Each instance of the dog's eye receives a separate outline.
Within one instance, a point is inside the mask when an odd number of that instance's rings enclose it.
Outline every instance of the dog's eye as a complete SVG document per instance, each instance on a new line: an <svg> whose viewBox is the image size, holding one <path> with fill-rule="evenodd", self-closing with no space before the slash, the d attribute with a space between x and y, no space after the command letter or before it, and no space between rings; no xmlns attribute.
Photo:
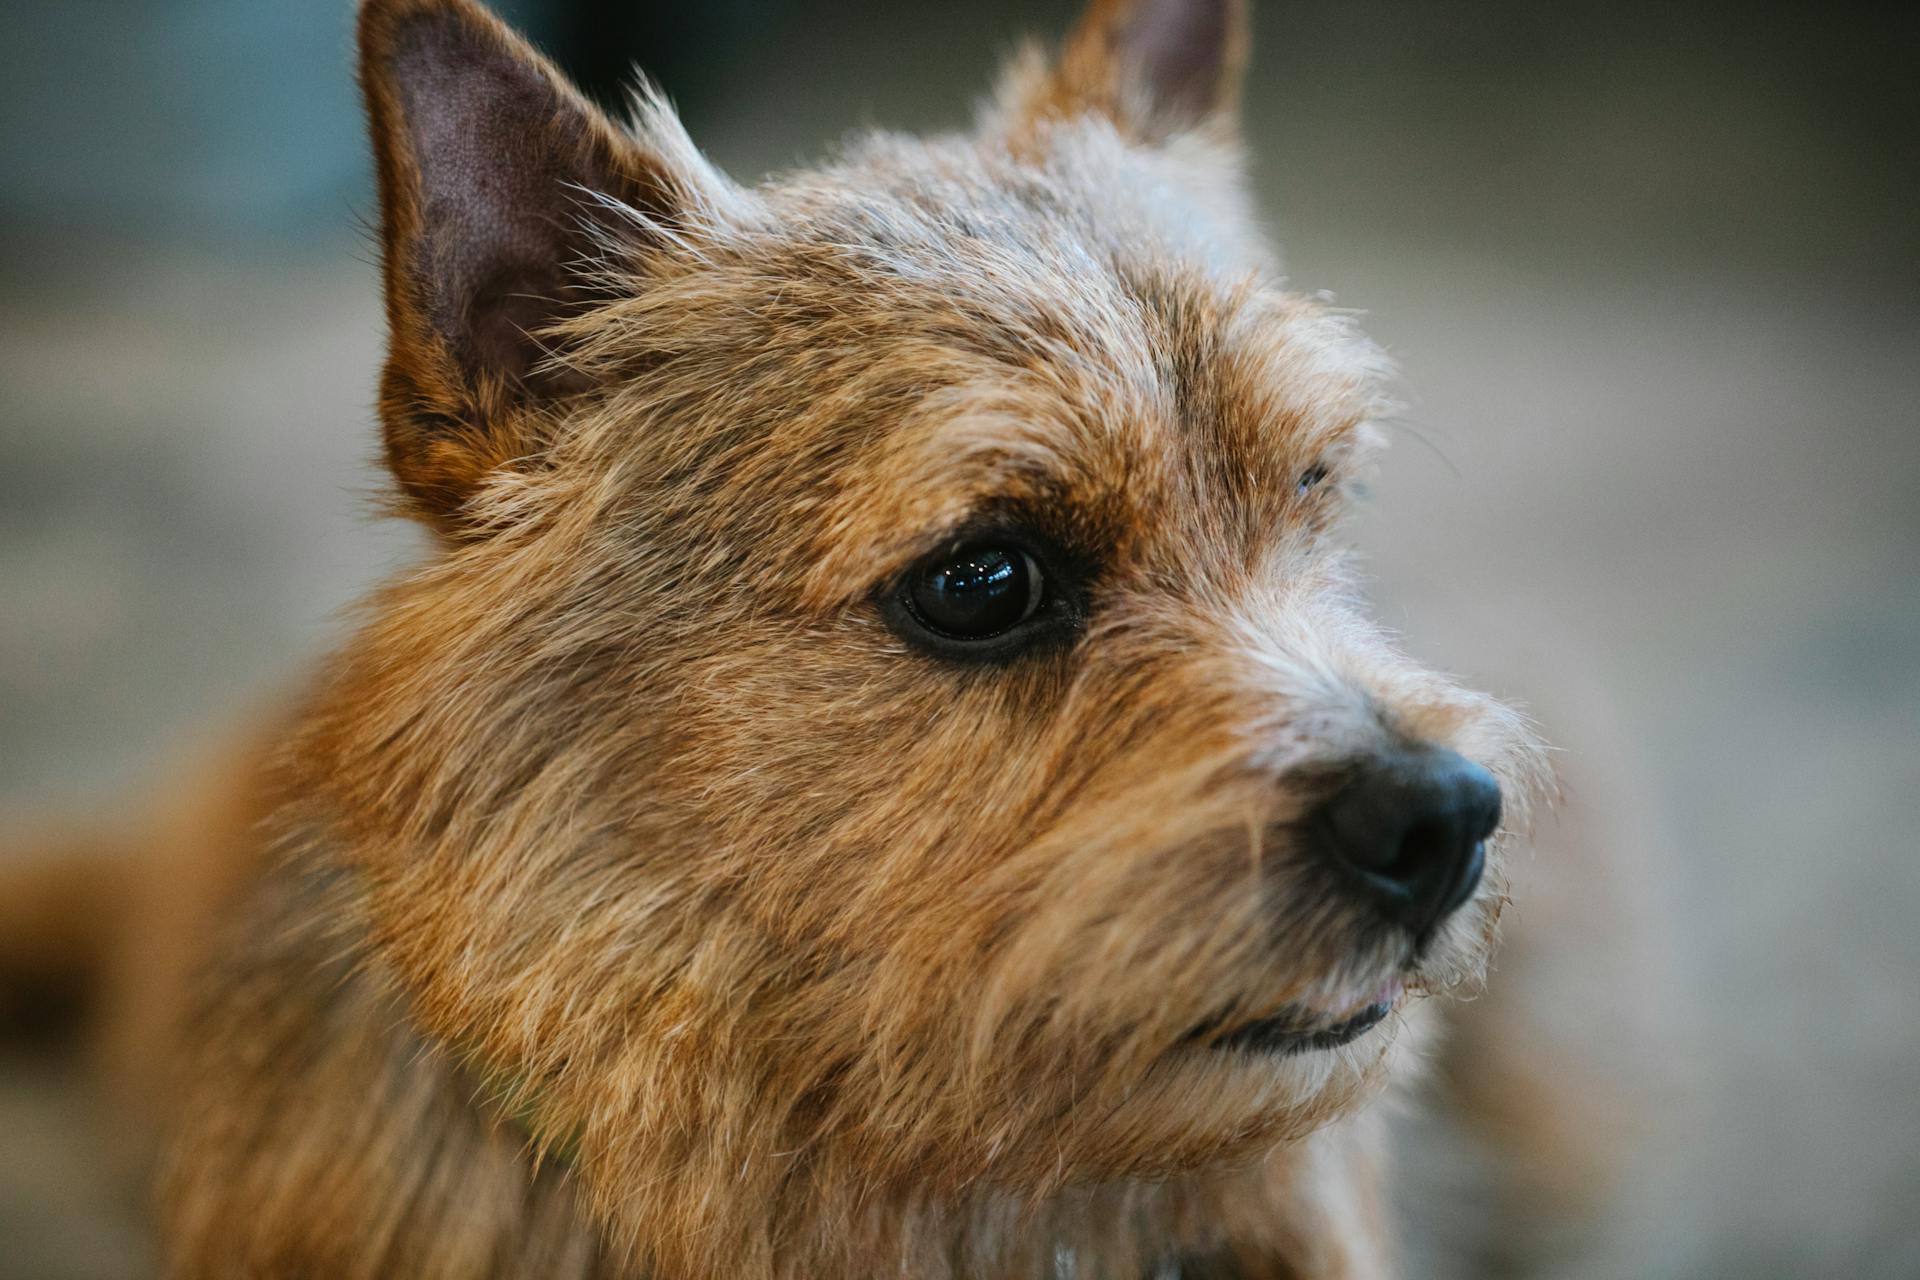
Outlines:
<svg viewBox="0 0 1920 1280"><path fill-rule="evenodd" d="M1065 645L1081 630L1087 611L1088 564L1035 531L1014 528L974 532L927 556L879 591L874 602L894 633L922 652L958 663L1001 665L1032 653Z"/></svg>
<svg viewBox="0 0 1920 1280"><path fill-rule="evenodd" d="M982 542L930 558L912 571L903 589L904 601L916 621L939 637L960 642L987 640L1005 634L1037 614L1045 597L1046 585L1040 566L1033 556L1018 547Z"/></svg>
<svg viewBox="0 0 1920 1280"><path fill-rule="evenodd" d="M1296 482L1296 496L1306 497L1328 479L1330 472L1329 467L1323 463L1316 463L1301 473Z"/></svg>

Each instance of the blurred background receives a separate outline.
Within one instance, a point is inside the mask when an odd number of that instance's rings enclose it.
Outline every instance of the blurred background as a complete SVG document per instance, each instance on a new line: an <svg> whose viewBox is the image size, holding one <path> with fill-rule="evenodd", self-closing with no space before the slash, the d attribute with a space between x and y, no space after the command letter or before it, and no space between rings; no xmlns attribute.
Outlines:
<svg viewBox="0 0 1920 1280"><path fill-rule="evenodd" d="M1500 972L1571 1063L1556 1115L1617 1140L1612 1185L1588 1229L1531 1255L1537 1274L1602 1277L1920 1277L1920 391L1920 6L1266 0L1246 113L1255 180L1296 284L1359 309L1402 365L1407 411L1361 524L1383 612L1416 652L1530 706L1558 747L1570 800L1522 877L1514 950ZM371 401L381 324L365 221L374 208L353 87L347 0L82 0L5 6L0 37L0 817L112 812L164 792L181 758L281 690L340 630L342 604L419 549L407 528L375 517ZM503 0L499 7L607 102L636 62L665 84L708 153L742 179L801 162L850 129L962 127L998 58L1023 34L1063 31L1071 0ZM135 1199L101 1157L102 1124L73 1053L0 1045L0 1279L150 1275ZM1418 1275L1495 1273L1474 1235L1476 1166L1454 1138L1424 1129L1402 1176Z"/></svg>

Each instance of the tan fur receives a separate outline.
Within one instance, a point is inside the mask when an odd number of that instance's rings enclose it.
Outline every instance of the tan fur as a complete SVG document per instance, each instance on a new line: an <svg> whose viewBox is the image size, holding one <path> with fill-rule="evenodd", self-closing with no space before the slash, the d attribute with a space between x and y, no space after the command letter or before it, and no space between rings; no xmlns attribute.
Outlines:
<svg viewBox="0 0 1920 1280"><path fill-rule="evenodd" d="M259 832L267 869L226 921L186 1036L164 1200L176 1276L645 1276L663 1280L943 1277L1380 1276L1389 1270L1375 1097L1410 1051L1412 1006L1349 1047L1275 1059L1194 1042L1193 1029L1378 986L1409 961L1293 847L1296 825L1349 761L1396 739L1444 743L1496 772L1516 828L1543 769L1516 714L1411 662L1365 617L1338 534L1344 489L1364 466L1383 405L1381 358L1345 318L1282 289L1241 194L1231 87L1246 46L1240 5L1099 0L1052 71L1030 57L972 136L861 139L828 166L742 190L702 162L663 107L644 100L632 132L611 127L501 25L464 0L367 0L361 64L380 166L391 348L381 399L389 457L407 507L443 535L435 556L370 599L360 631L320 676L257 786L280 799ZM1023 522L1092 565L1086 624L1071 644L1000 666L960 666L912 649L887 626L874 598L917 560L987 520ZM1411 999L1478 980L1502 900L1497 873L1408 970ZM528 189L564 192L564 218L449 208L443 187L502 154ZM487 233L533 299L506 317L539 325L539 358L503 354L492 277L463 277L467 235ZM424 119L474 75L512 85L502 147L436 159L424 146L472 147L468 116ZM1208 48L1140 46L1188 8L1203 9Z"/></svg>

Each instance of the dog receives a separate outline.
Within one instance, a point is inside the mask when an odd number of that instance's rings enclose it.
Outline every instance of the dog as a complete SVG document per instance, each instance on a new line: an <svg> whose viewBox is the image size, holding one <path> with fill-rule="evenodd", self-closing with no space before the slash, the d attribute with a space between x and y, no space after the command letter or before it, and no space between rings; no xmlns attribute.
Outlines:
<svg viewBox="0 0 1920 1280"><path fill-rule="evenodd" d="M922 140L876 133L821 167L742 187L711 166L650 88L619 126L474 0L362 0L358 55L378 176L388 352L378 399L395 506L432 531L432 553L365 601L360 626L270 734L241 748L214 818L187 822L165 927L164 987L120 1057L163 1059L150 1094L167 1134L159 1185L169 1272L177 1277L647 1277L651 1280L1372 1278L1393 1274L1383 1098L1419 1057L1429 998L1482 980L1504 900L1503 862L1548 783L1542 748L1519 712L1414 663L1366 616L1341 521L1390 411L1386 362L1345 313L1285 290L1247 195L1235 112L1249 20L1238 0L1096 0L1054 55L1021 54L968 134Z"/></svg>

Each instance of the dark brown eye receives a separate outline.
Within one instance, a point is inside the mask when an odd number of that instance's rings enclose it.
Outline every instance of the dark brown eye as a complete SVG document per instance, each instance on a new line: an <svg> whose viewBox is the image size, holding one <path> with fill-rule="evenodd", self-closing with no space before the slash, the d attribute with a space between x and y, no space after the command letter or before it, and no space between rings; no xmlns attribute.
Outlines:
<svg viewBox="0 0 1920 1280"><path fill-rule="evenodd" d="M904 587L904 600L913 618L928 630L946 640L963 642L988 640L1008 632L1037 614L1045 598L1046 586L1040 566L1031 554L1015 546L979 543L933 557L913 570Z"/></svg>
<svg viewBox="0 0 1920 1280"><path fill-rule="evenodd" d="M1296 495L1304 497L1324 483L1329 477L1329 468L1324 464L1317 463L1301 473L1296 482Z"/></svg>

